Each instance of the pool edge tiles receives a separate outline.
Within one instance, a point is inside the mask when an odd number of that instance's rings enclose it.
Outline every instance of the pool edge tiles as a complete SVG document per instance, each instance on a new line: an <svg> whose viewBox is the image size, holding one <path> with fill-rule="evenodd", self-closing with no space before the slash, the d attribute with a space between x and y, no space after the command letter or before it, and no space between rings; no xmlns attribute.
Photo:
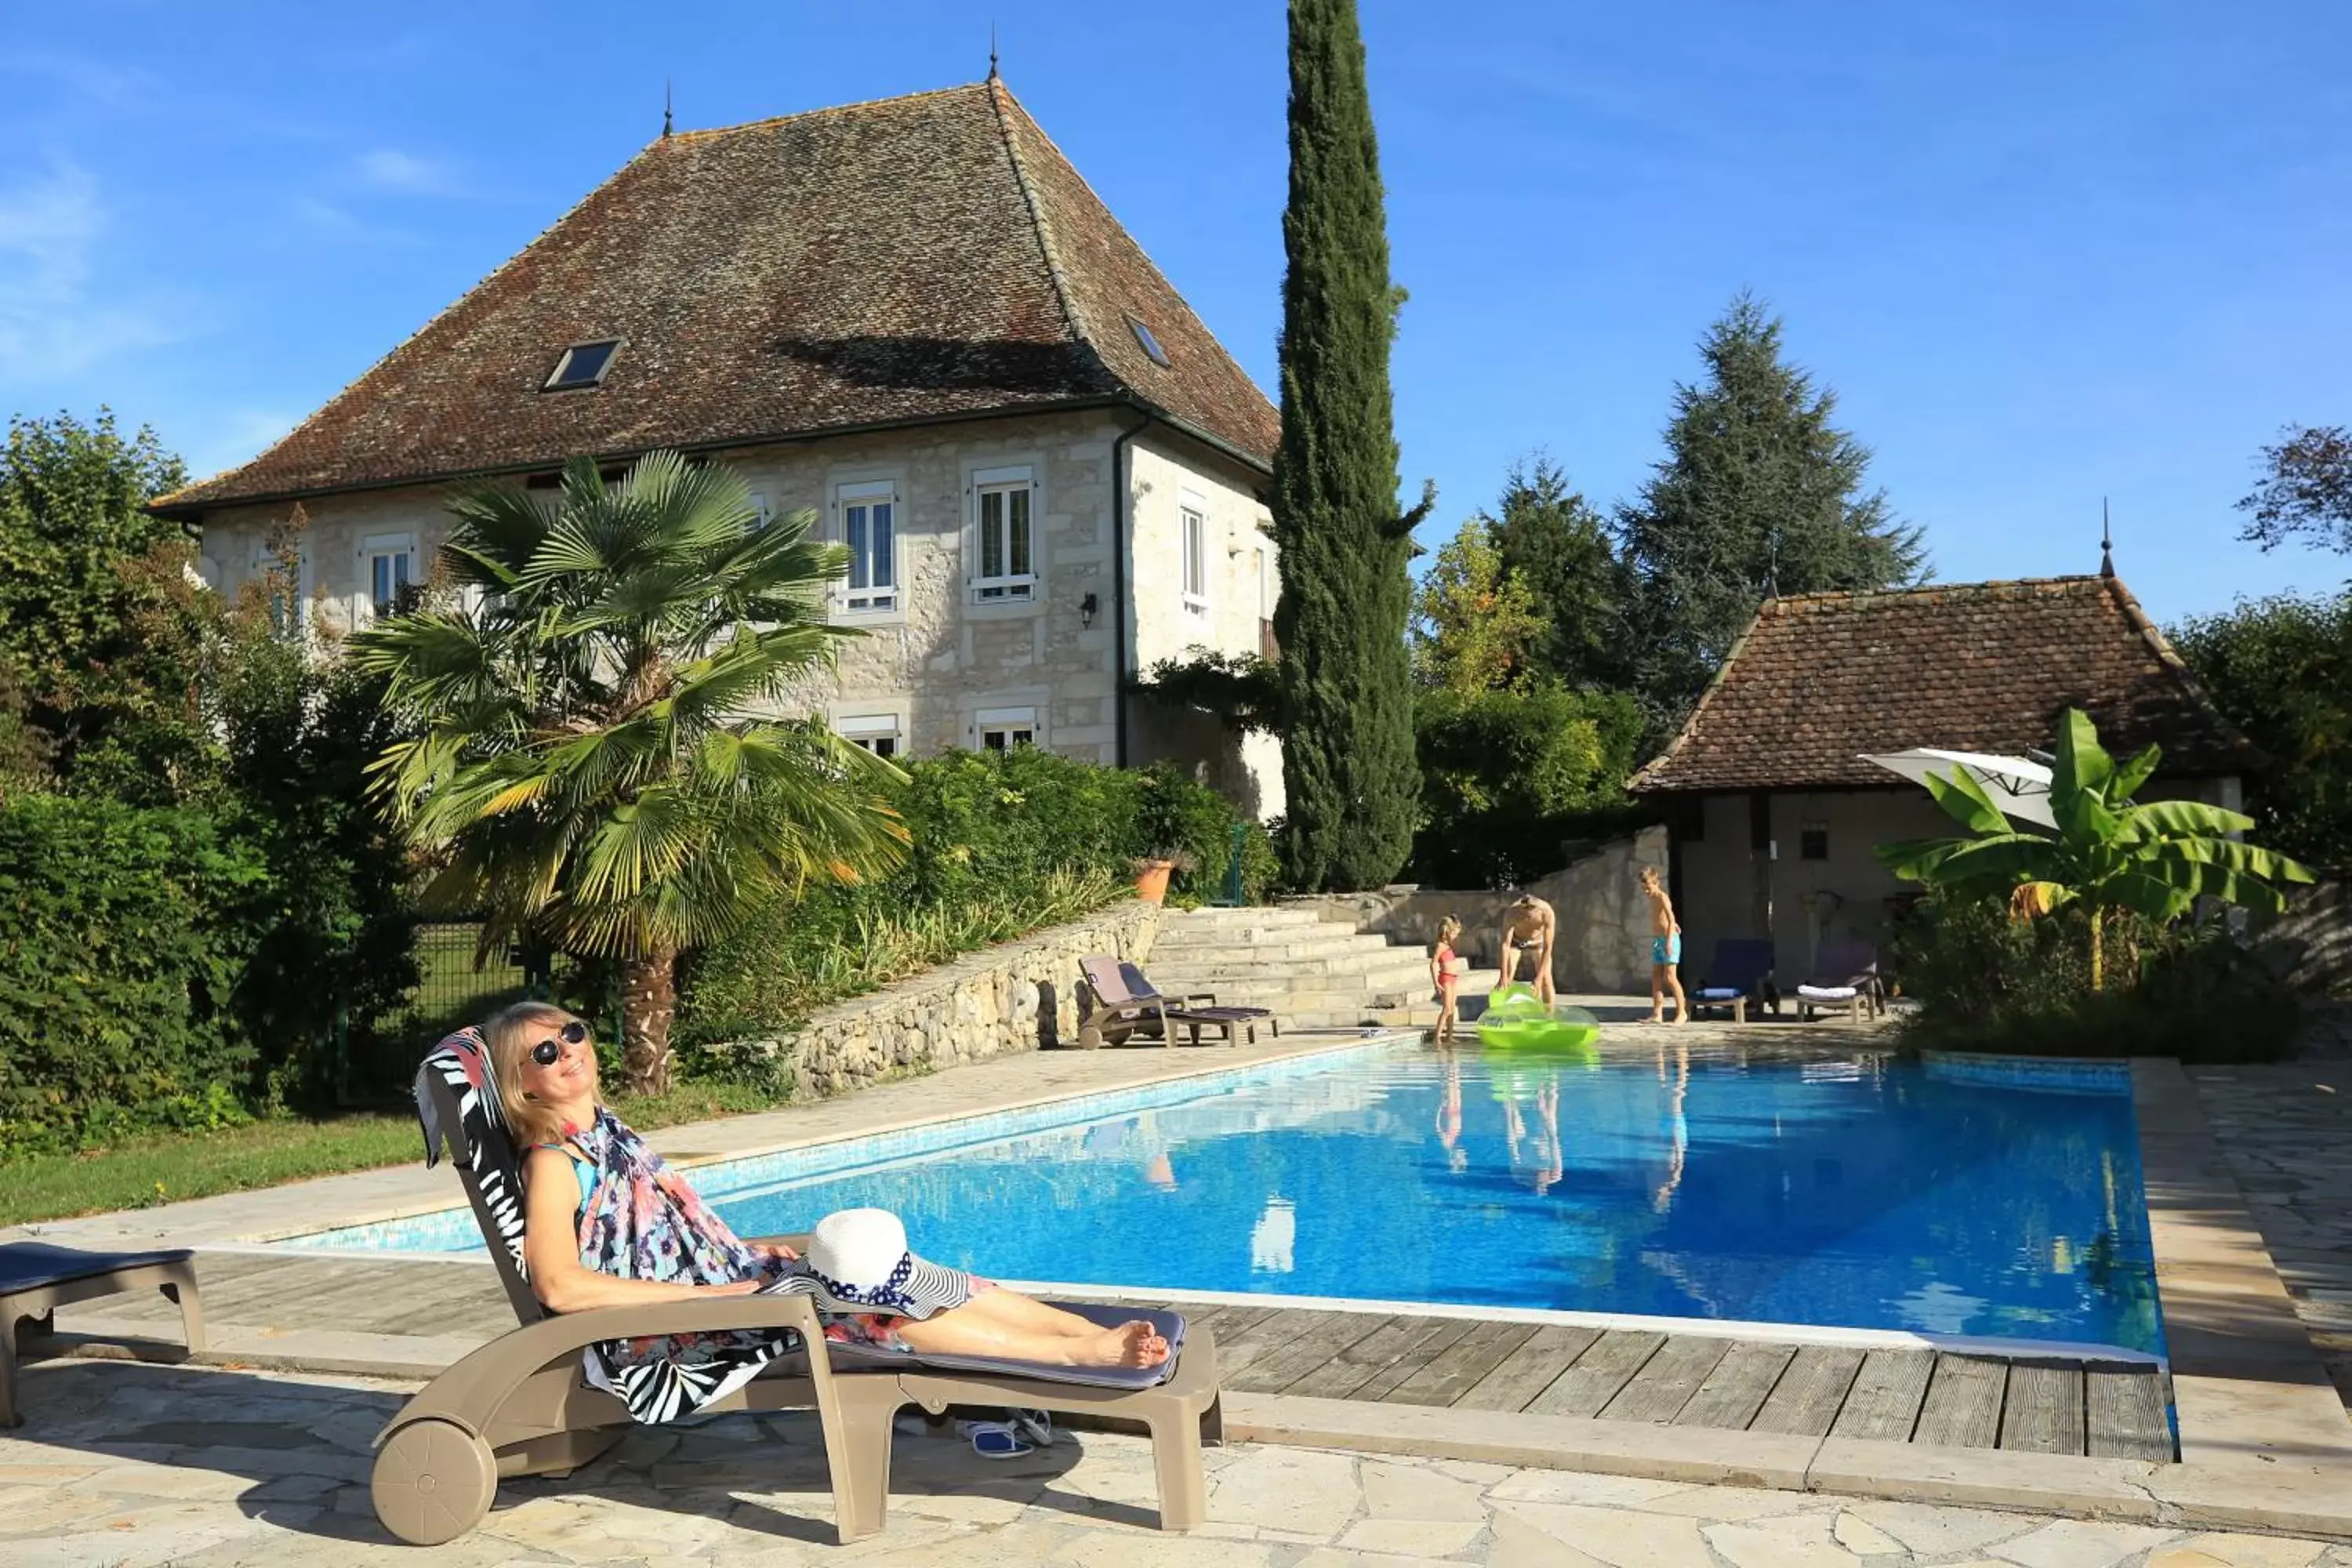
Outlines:
<svg viewBox="0 0 2352 1568"><path fill-rule="evenodd" d="M1219 1067L1117 1089L1084 1090L975 1114L953 1114L760 1151L672 1163L676 1169L692 1173L698 1193L716 1203L744 1189L838 1173L880 1163L902 1161L1317 1074L1361 1057L1422 1046L1421 1031L1390 1031L1367 1038L1344 1040L1266 1061ZM452 1205L369 1221L261 1238L256 1244L273 1251L334 1252L347 1255L450 1257L482 1252L483 1239L471 1208L461 1200Z"/></svg>

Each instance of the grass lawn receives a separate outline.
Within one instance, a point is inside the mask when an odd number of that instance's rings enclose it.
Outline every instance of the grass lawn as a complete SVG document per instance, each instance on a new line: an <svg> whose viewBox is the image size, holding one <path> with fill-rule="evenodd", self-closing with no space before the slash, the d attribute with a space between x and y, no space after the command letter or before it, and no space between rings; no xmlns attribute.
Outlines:
<svg viewBox="0 0 2352 1568"><path fill-rule="evenodd" d="M0 1226L140 1207L345 1172L421 1161L423 1142L413 1113L350 1113L319 1120L269 1119L209 1132L148 1134L90 1151L0 1162ZM612 1102L616 1114L640 1130L773 1108L774 1101L754 1089L730 1085L688 1083L660 1100L618 1097Z"/></svg>

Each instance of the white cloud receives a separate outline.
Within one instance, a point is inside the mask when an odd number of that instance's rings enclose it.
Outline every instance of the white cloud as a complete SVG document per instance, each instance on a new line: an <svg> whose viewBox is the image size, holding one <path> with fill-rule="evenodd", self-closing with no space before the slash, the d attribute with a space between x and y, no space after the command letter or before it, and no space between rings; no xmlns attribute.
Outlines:
<svg viewBox="0 0 2352 1568"><path fill-rule="evenodd" d="M394 149L378 149L365 153L359 161L359 173L367 183L381 188L413 195L459 195L461 186L451 172L439 163Z"/></svg>
<svg viewBox="0 0 2352 1568"><path fill-rule="evenodd" d="M94 178L78 165L59 158L47 172L0 190L0 375L37 378L69 375L118 354L172 341L184 334L152 301L129 298L102 301L92 295L93 259L109 223Z"/></svg>

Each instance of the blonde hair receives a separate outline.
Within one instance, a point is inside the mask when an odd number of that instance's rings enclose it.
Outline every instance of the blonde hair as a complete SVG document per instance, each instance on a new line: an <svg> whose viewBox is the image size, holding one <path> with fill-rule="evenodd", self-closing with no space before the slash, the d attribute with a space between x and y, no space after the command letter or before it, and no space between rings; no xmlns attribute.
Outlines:
<svg viewBox="0 0 2352 1568"><path fill-rule="evenodd" d="M1660 885L1659 873L1654 866L1643 865L1639 869L1637 879L1643 887L1654 888Z"/></svg>
<svg viewBox="0 0 2352 1568"><path fill-rule="evenodd" d="M1442 919L1437 931L1437 935L1440 942L1449 943L1461 933L1463 927L1459 918L1449 915Z"/></svg>
<svg viewBox="0 0 2352 1568"><path fill-rule="evenodd" d="M580 1020L564 1009L547 1002L525 1001L505 1006L484 1022L483 1032L489 1049L490 1063L507 1120L522 1149L560 1142L564 1132L564 1121L549 1105L528 1093L523 1083L531 1051L553 1030Z"/></svg>

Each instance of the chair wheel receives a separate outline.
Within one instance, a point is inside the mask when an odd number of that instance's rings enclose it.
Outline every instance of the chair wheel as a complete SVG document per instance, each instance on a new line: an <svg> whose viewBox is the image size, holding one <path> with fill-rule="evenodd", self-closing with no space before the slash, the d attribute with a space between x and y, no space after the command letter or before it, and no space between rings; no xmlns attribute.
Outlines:
<svg viewBox="0 0 2352 1568"><path fill-rule="evenodd" d="M443 1544L469 1531L488 1512L497 1488L497 1463L490 1450L478 1436L452 1422L427 1417L401 1427L381 1447L372 1473L371 1492L377 1518L394 1536L421 1547Z"/></svg>

